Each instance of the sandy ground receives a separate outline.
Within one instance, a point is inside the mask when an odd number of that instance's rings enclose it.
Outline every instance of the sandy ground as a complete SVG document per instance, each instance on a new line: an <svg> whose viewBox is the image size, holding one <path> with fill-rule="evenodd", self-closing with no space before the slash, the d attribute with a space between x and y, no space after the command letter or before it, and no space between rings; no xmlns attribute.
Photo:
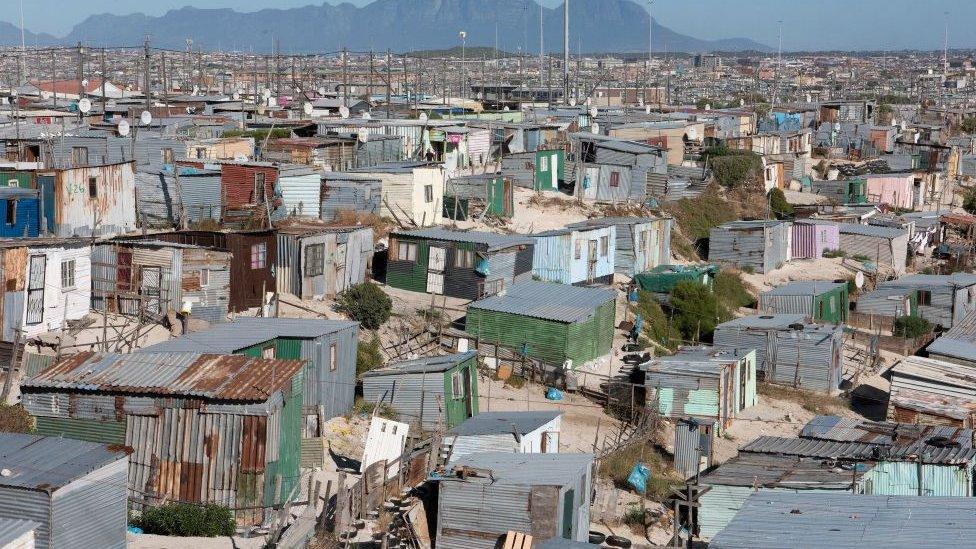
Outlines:
<svg viewBox="0 0 976 549"><path fill-rule="evenodd" d="M792 281L829 280L847 279L855 275L856 270L844 264L844 258L822 258L814 260L793 260L782 267L766 274L756 273L750 274L742 271L742 278L761 292L765 291ZM846 261L851 264L851 259Z"/></svg>
<svg viewBox="0 0 976 549"><path fill-rule="evenodd" d="M538 194L534 191L516 186L514 192L515 209L514 216L504 227L504 232L527 233L531 233L563 228L568 224L585 220L597 214L597 210L589 205L581 205L572 197L555 193L538 193L539 198L533 201L532 198ZM498 228L477 220L457 221L457 227L461 229L487 230L493 232L503 232Z"/></svg>

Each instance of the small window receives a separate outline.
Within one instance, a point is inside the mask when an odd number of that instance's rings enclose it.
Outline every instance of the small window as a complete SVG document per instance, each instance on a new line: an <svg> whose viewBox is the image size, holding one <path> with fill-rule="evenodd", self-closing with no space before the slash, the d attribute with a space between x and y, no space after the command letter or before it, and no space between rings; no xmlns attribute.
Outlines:
<svg viewBox="0 0 976 549"><path fill-rule="evenodd" d="M162 162L165 164L169 164L173 163L174 159L174 153L172 148L163 148L161 151Z"/></svg>
<svg viewBox="0 0 976 549"><path fill-rule="evenodd" d="M61 284L62 290L70 290L75 288L76 284L76 277L75 272L76 262L73 258L72 260L66 260L61 262Z"/></svg>
<svg viewBox="0 0 976 549"><path fill-rule="evenodd" d="M200 285L204 287L209 285L210 273L209 269L204 268L200 270L199 279L200 277Z"/></svg>
<svg viewBox="0 0 976 549"><path fill-rule="evenodd" d="M254 202L259 204L266 202L266 176L263 172L254 173L254 188L253 192Z"/></svg>
<svg viewBox="0 0 976 549"><path fill-rule="evenodd" d="M8 187L18 187L20 182L16 179L8 179L7 184Z"/></svg>
<svg viewBox="0 0 976 549"><path fill-rule="evenodd" d="M272 359L276 358L276 351L274 346L263 347L261 354L261 357L265 359Z"/></svg>
<svg viewBox="0 0 976 549"><path fill-rule="evenodd" d="M600 239L600 257L608 257L609 241L609 236L602 236Z"/></svg>
<svg viewBox="0 0 976 549"><path fill-rule="evenodd" d="M460 399L464 397L464 389L460 372L455 372L452 376L451 385L452 383L452 399Z"/></svg>
<svg viewBox="0 0 976 549"><path fill-rule="evenodd" d="M410 261L414 262L417 260L418 244L405 242L399 242L397 248L397 259L400 261Z"/></svg>
<svg viewBox="0 0 976 549"><path fill-rule="evenodd" d="M609 185L611 188L615 188L619 187L620 183L620 173L616 171L610 171Z"/></svg>
<svg viewBox="0 0 976 549"><path fill-rule="evenodd" d="M927 290L918 290L918 306L931 306L931 291Z"/></svg>
<svg viewBox="0 0 976 549"><path fill-rule="evenodd" d="M206 159L207 157L207 149L205 148L199 147L195 149L196 160L197 159Z"/></svg>
<svg viewBox="0 0 976 549"><path fill-rule="evenodd" d="M582 162L587 163L596 163L596 145L592 142L587 141L582 143L581 154Z"/></svg>
<svg viewBox="0 0 976 549"><path fill-rule="evenodd" d="M16 218L17 200L13 199L7 199L5 207L5 223L8 225L16 225Z"/></svg>
<svg viewBox="0 0 976 549"><path fill-rule="evenodd" d="M578 260L581 259L582 253L582 241L578 240L575 242L574 259Z"/></svg>
<svg viewBox="0 0 976 549"><path fill-rule="evenodd" d="M472 250L462 250L458 249L455 254L455 266L459 268L473 268L475 263L475 252Z"/></svg>
<svg viewBox="0 0 976 549"><path fill-rule="evenodd" d="M305 255L304 276L318 276L324 274L324 243L308 245L305 249Z"/></svg>
<svg viewBox="0 0 976 549"><path fill-rule="evenodd" d="M434 202L433 193L433 185L425 185L424 189L425 203L429 204Z"/></svg>
<svg viewBox="0 0 976 549"><path fill-rule="evenodd" d="M549 172L549 156L541 156L539 160L539 168L540 172Z"/></svg>
<svg viewBox="0 0 976 549"><path fill-rule="evenodd" d="M337 347L336 343L331 343L329 349L329 357L330 371L335 371L338 369L337 356Z"/></svg>
<svg viewBox="0 0 976 549"><path fill-rule="evenodd" d="M267 247L265 243L258 244L251 245L251 269L261 269L266 268L267 262Z"/></svg>
<svg viewBox="0 0 976 549"><path fill-rule="evenodd" d="M93 199L97 198L97 177L88 177L88 189L89 199Z"/></svg>
<svg viewBox="0 0 976 549"><path fill-rule="evenodd" d="M71 161L73 166L88 166L88 147L73 147L71 151Z"/></svg>

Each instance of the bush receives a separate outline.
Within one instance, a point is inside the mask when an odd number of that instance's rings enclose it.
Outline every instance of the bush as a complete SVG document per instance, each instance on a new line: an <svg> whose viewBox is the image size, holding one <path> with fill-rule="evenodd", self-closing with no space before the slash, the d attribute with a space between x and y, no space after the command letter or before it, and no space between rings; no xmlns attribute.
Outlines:
<svg viewBox="0 0 976 549"><path fill-rule="evenodd" d="M750 152L738 151L730 151L732 153L709 157L710 163L715 180L720 184L726 187L733 188L746 184L755 180L762 169L762 161L759 155Z"/></svg>
<svg viewBox="0 0 976 549"><path fill-rule="evenodd" d="M911 316L902 316L894 320L893 333L895 336L913 339L920 337L930 332L932 328L931 324L924 318Z"/></svg>
<svg viewBox="0 0 976 549"><path fill-rule="evenodd" d="M360 341L357 345L357 375L379 368L384 362L379 339L374 335L369 342Z"/></svg>
<svg viewBox="0 0 976 549"><path fill-rule="evenodd" d="M972 214L976 214L976 192L971 190L965 194L962 207L968 213Z"/></svg>
<svg viewBox="0 0 976 549"><path fill-rule="evenodd" d="M348 314L365 328L373 330L377 329L389 319L392 311L392 301L376 283L366 282L351 287L338 295L336 299L336 305L339 310Z"/></svg>
<svg viewBox="0 0 976 549"><path fill-rule="evenodd" d="M147 509L133 522L147 534L187 537L196 536L203 537L232 536L235 532L235 523L231 511L226 507L214 504L202 505L196 505L180 503L173 503Z"/></svg>
<svg viewBox="0 0 976 549"><path fill-rule="evenodd" d="M847 253L842 250L839 249L835 250L825 250L823 254L823 258L841 258L846 257Z"/></svg>
<svg viewBox="0 0 976 549"><path fill-rule="evenodd" d="M692 281L681 281L675 285L670 294L670 305L674 311L672 324L681 335L681 339L698 341L711 335L719 322L730 320L732 316L728 307L721 303L713 292L708 286Z"/></svg>
<svg viewBox="0 0 976 549"><path fill-rule="evenodd" d="M713 284L713 292L719 301L731 311L733 311L741 307L750 307L754 306L756 301L746 284L736 272L731 272L722 270L716 275Z"/></svg>
<svg viewBox="0 0 976 549"><path fill-rule="evenodd" d="M33 429L31 417L21 405L12 405L0 404L0 432L13 433L30 433Z"/></svg>
<svg viewBox="0 0 976 549"><path fill-rule="evenodd" d="M794 208L787 200L783 191L778 188L774 188L769 191L768 196L771 211L775 215L776 219L782 220L785 219L792 219L794 216Z"/></svg>
<svg viewBox="0 0 976 549"><path fill-rule="evenodd" d="M634 308L636 313L640 314L644 323L644 335L657 343L669 348L673 345L671 329L669 319L661 306L655 298L653 293L645 291L638 291L638 300ZM661 354L661 349L656 347L655 354Z"/></svg>
<svg viewBox="0 0 976 549"><path fill-rule="evenodd" d="M354 415L367 416L372 416L375 410L377 416L395 421L399 419L399 414L395 408L390 404L386 402L380 403L378 410L376 404L358 398L353 407L352 412Z"/></svg>

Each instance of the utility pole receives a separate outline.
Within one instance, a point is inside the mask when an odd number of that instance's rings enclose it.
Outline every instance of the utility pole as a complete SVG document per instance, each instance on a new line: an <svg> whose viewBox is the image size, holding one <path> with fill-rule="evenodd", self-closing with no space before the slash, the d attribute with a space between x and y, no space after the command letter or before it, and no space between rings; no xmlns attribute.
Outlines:
<svg viewBox="0 0 976 549"><path fill-rule="evenodd" d="M772 100L770 104L772 108L775 104L778 98L779 90L779 83L781 67L782 51L782 19L778 21L779 28L778 35L778 47L776 67L774 75L774 88Z"/></svg>
<svg viewBox="0 0 976 549"><path fill-rule="evenodd" d="M348 83L347 60L348 52L346 48L343 48L342 55L342 79L343 83L342 102L342 106L348 107Z"/></svg>
<svg viewBox="0 0 976 549"><path fill-rule="evenodd" d="M569 67L570 49L570 40L569 36L570 26L570 0L564 0L564 39L563 72L564 85L563 88L563 103L568 104L570 92L570 72Z"/></svg>
<svg viewBox="0 0 976 549"><path fill-rule="evenodd" d="M461 85L459 91L459 98L462 99L466 98L467 94L467 87L466 83L467 79L466 68L466 53L465 55L466 39L467 33L464 31L460 31L459 36L461 43L462 58L461 65Z"/></svg>
<svg viewBox="0 0 976 549"><path fill-rule="evenodd" d="M79 120L83 120L85 114L81 112L80 103L81 99L85 97L84 58L84 50L80 41L77 43L77 54L78 62L77 69L78 91L78 95L79 107L78 111L79 115Z"/></svg>
<svg viewBox="0 0 976 549"><path fill-rule="evenodd" d="M100 63L101 85L101 106L103 119L105 115L106 105L106 84L107 76L106 71L105 48L103 47L100 51Z"/></svg>
<svg viewBox="0 0 976 549"><path fill-rule="evenodd" d="M539 81L540 89L543 85L545 76L544 57L544 7L540 1L540 8L539 41Z"/></svg>
<svg viewBox="0 0 976 549"><path fill-rule="evenodd" d="M50 52L51 72L51 79L52 83L53 95L54 106L57 107L58 105L56 64L55 59L56 51L53 47Z"/></svg>
<svg viewBox="0 0 976 549"><path fill-rule="evenodd" d="M151 59L150 54L150 38L147 34L144 40L144 82L145 104L145 108L148 112L151 108L151 96L150 73L150 63Z"/></svg>
<svg viewBox="0 0 976 549"><path fill-rule="evenodd" d="M649 18L648 31L648 59L646 71L647 85L647 90L649 91L651 87L651 69L653 62L653 11L652 13L653 0L648 0L648 14ZM645 93L645 104L650 104Z"/></svg>
<svg viewBox="0 0 976 549"><path fill-rule="evenodd" d="M387 92L386 97L386 112L387 120L391 118L392 87L392 59L391 52L388 48L386 58L386 82L387 86L386 88Z"/></svg>

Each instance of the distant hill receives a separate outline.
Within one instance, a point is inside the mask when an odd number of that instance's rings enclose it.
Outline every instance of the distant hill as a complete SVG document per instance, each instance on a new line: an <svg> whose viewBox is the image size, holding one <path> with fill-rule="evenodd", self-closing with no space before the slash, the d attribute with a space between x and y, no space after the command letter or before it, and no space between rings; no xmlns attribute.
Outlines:
<svg viewBox="0 0 976 549"><path fill-rule="evenodd" d="M21 46L21 32L20 27L4 21L0 21L0 45L7 46ZM27 46L40 45L50 45L59 43L59 39L51 35L42 33L36 34L25 30L24 37L24 41Z"/></svg>
<svg viewBox="0 0 976 549"><path fill-rule="evenodd" d="M245 13L227 9L202 9L186 7L155 17L138 14L120 16L108 14L93 15L77 25L59 42L72 45L80 41L92 45L137 45L149 34L155 46L184 49L186 38L192 38L195 45L207 49L271 51L278 40L282 51L295 53L333 51L346 47L354 51L391 49L398 52L448 49L459 45L458 32L466 30L468 46L493 46L497 33L499 50L538 52L540 10L536 1L510 0L377 0L360 8L349 4L309 6L287 9L268 9ZM648 12L632 0L572 0L571 5L572 51L637 52L646 50ZM654 22L655 51L694 52L755 50L769 51L768 47L744 38L706 40L680 34ZM542 9L545 46L548 51L562 51L562 7ZM0 43L10 45L19 44L19 31L14 35L0 27Z"/></svg>

